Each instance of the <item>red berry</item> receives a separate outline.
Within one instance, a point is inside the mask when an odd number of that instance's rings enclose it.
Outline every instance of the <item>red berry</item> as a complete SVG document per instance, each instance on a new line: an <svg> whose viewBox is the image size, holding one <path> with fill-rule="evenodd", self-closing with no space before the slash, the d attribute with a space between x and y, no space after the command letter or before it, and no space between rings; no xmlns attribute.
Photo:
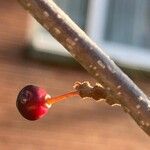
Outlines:
<svg viewBox="0 0 150 150"><path fill-rule="evenodd" d="M48 95L49 96L45 90L39 87L33 85L29 85L25 87L19 92L19 94L17 98L16 104L19 111L23 117L29 120L36 120L42 117L46 114L47 114L48 110L51 105L46 103L46 99Z"/></svg>

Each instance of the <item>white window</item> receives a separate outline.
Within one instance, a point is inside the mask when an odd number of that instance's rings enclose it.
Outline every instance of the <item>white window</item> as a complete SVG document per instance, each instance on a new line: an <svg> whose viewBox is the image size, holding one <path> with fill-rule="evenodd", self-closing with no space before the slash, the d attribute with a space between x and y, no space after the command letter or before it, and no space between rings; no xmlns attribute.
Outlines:
<svg viewBox="0 0 150 150"><path fill-rule="evenodd" d="M96 11L91 11L91 15L89 15L88 31L91 37L101 46L102 46L109 55L120 64L129 67L133 67L137 69L150 70L150 0L95 0L92 2L91 0L90 10L94 10Z"/></svg>
<svg viewBox="0 0 150 150"><path fill-rule="evenodd" d="M141 69L145 70L146 69L150 70L150 0L54 0L65 12L69 14L72 19L83 29L87 32L90 37L99 45L116 61L120 64L129 67L133 67L137 69ZM65 56L69 56L62 46L52 39L53 38L46 33L44 34L43 28L40 33L36 31L36 38L32 41L38 50L43 50L47 52L54 53ZM36 46L38 42L38 47Z"/></svg>

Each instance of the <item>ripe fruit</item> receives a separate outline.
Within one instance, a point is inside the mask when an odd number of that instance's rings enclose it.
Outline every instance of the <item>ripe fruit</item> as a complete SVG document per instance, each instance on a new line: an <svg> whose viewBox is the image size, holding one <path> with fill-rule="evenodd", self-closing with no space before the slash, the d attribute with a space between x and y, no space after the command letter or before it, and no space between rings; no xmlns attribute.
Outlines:
<svg viewBox="0 0 150 150"><path fill-rule="evenodd" d="M24 117L29 120L35 120L40 118L45 115L48 111L48 108L52 105L46 105L45 103L47 95L48 96L45 90L36 86L30 85L29 85L25 87L19 92L19 95L18 95L16 104L19 111L22 115Z"/></svg>
<svg viewBox="0 0 150 150"><path fill-rule="evenodd" d="M17 98L16 105L19 111L23 117L29 120L36 120L44 116L48 113L48 109L50 108L52 104L65 99L73 96L78 95L78 93L77 91L68 93L65 94L57 97L51 98L49 94L42 88L32 85L28 85L22 89L19 93Z"/></svg>

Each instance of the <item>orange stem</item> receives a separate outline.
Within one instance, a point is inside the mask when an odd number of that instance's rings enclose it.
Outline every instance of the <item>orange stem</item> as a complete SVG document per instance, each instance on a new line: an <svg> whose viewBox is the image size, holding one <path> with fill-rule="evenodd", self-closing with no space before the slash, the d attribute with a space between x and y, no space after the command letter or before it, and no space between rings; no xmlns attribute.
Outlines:
<svg viewBox="0 0 150 150"><path fill-rule="evenodd" d="M68 98L70 97L77 96L79 95L78 91L73 91L75 92L70 92L62 95L50 98L49 97L46 101L47 104L53 104Z"/></svg>

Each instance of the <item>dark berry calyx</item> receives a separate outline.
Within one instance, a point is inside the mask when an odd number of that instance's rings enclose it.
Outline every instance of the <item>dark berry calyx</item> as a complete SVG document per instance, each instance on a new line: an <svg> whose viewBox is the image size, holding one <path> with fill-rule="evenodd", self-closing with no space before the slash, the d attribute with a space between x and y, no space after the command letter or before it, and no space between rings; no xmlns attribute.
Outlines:
<svg viewBox="0 0 150 150"><path fill-rule="evenodd" d="M50 97L44 89L33 85L28 85L22 89L19 93L17 99L16 104L19 111L23 117L29 120L36 120L42 117L46 114L47 114L48 110L51 105L52 104L47 104L46 101L47 98L51 98Z"/></svg>

